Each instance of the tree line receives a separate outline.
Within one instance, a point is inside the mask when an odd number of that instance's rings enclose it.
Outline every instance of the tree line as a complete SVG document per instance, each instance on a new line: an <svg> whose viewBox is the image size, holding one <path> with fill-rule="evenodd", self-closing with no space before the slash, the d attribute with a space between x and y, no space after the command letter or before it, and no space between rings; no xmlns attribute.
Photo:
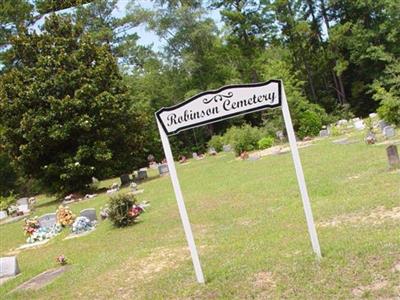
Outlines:
<svg viewBox="0 0 400 300"><path fill-rule="evenodd" d="M66 192L86 188L92 177L103 178L122 174L144 165L149 153L161 160L163 155L153 113L162 107L175 104L202 91L236 83L251 83L274 79L283 79L291 110L295 129L299 136L315 135L323 125L354 116L365 117L376 111L390 123L400 124L400 7L395 0L214 0L206 2L193 0L155 0L151 8L144 8L134 0L127 5L125 14L116 14L119 0L74 1L38 0L5 0L0 3L0 132L1 194L20 188ZM268 111L248 115L184 132L171 138L174 154L181 155L206 151L207 143L213 135L223 134L230 126L247 124L263 128L273 135L284 127L279 111ZM142 24L164 42L161 51L139 44L139 36L133 29ZM210 17L212 10L221 14L220 24Z"/></svg>

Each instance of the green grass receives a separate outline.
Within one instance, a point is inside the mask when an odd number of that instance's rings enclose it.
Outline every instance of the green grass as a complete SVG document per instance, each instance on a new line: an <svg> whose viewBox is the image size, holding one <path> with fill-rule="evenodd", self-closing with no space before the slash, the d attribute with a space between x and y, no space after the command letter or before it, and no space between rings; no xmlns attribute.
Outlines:
<svg viewBox="0 0 400 300"><path fill-rule="evenodd" d="M338 226L317 228L324 259L317 263L311 248L299 192L290 153L265 157L256 162L235 160L232 154L221 154L178 167L178 173L206 280L205 286L196 282L169 176L147 181L139 186L146 191L137 198L151 201L151 207L138 224L124 229L113 228L109 221L101 222L93 233L80 238L63 241L68 229L42 247L17 253L22 274L1 286L0 299L198 299L264 299L268 298L309 299L347 299L355 297L352 291L363 286L370 286L377 282L384 282L384 287L379 289L364 288L363 296L370 299L395 297L399 292L400 272L392 272L393 266L400 261L400 219L388 219L378 224L367 223L344 223ZM316 223L354 214L368 214L376 207L383 206L388 210L400 206L400 172L388 172L385 146L367 146L361 140L361 136L355 136L360 142L347 145L334 145L331 139L322 140L300 151ZM70 261L71 268L52 283L38 291L19 293L8 293L20 284L40 273L56 266L55 257L63 253ZM21 221L0 226L0 255L4 255L24 242ZM108 196L103 194L97 198L70 205L75 214L87 207L99 208L106 203ZM36 215L55 211L57 204L53 198L40 199ZM105 185L110 185L114 180L109 180Z"/></svg>

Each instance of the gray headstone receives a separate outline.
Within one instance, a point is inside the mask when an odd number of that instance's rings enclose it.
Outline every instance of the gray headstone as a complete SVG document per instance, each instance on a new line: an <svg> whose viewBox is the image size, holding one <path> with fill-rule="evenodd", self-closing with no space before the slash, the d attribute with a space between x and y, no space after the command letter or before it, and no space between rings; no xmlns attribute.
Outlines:
<svg viewBox="0 0 400 300"><path fill-rule="evenodd" d="M134 182L133 181L130 185L130 187L132 191L136 191L137 189L137 184Z"/></svg>
<svg viewBox="0 0 400 300"><path fill-rule="evenodd" d="M168 173L169 173L168 166L167 164L160 164L158 167L159 173L160 175L164 175Z"/></svg>
<svg viewBox="0 0 400 300"><path fill-rule="evenodd" d="M147 171L147 169L143 168L139 170L138 173L137 179L140 180L142 180L148 178Z"/></svg>
<svg viewBox="0 0 400 300"><path fill-rule="evenodd" d="M395 129L391 126L387 126L383 129L383 133L385 136L387 138L395 136Z"/></svg>
<svg viewBox="0 0 400 300"><path fill-rule="evenodd" d="M385 121L384 120L380 120L378 123L380 129L383 133L384 128L390 125Z"/></svg>
<svg viewBox="0 0 400 300"><path fill-rule="evenodd" d="M229 145L223 145L223 150L224 152L228 152L232 151L232 149L231 145L227 144Z"/></svg>
<svg viewBox="0 0 400 300"><path fill-rule="evenodd" d="M39 225L42 227L51 227L57 223L57 220L56 213L47 213L49 214L42 215L42 216L38 218Z"/></svg>
<svg viewBox="0 0 400 300"><path fill-rule="evenodd" d="M29 199L28 197L24 197L19 199L16 201L16 204L17 206L22 205L29 205Z"/></svg>
<svg viewBox="0 0 400 300"><path fill-rule="evenodd" d="M325 137L329 136L329 133L327 129L324 129L320 131L319 136L321 137Z"/></svg>
<svg viewBox="0 0 400 300"><path fill-rule="evenodd" d="M122 186L129 184L131 181L131 180L129 176L129 174L124 174L120 176L121 183L121 187Z"/></svg>
<svg viewBox="0 0 400 300"><path fill-rule="evenodd" d="M80 216L82 216L86 217L91 221L95 221L97 220L96 209L94 208L88 208L86 209L85 209L80 212Z"/></svg>
<svg viewBox="0 0 400 300"><path fill-rule="evenodd" d="M16 256L11 256L9 257L1 257L0 260L0 278L6 277L10 277L18 275L20 272Z"/></svg>
<svg viewBox="0 0 400 300"><path fill-rule="evenodd" d="M193 152L192 155L193 158L196 159L198 158L198 154L195 152Z"/></svg>
<svg viewBox="0 0 400 300"><path fill-rule="evenodd" d="M390 169L395 169L400 168L400 160L398 152L397 147L396 145L391 145L386 148L389 164Z"/></svg>

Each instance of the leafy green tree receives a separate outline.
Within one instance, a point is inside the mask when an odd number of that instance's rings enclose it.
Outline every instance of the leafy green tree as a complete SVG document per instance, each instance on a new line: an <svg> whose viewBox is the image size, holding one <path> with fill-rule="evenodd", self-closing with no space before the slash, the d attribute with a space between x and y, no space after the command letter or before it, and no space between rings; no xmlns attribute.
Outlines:
<svg viewBox="0 0 400 300"><path fill-rule="evenodd" d="M6 150L24 174L38 180L46 190L64 192L82 189L90 182L92 176L100 178L129 171L144 161L141 152L144 140L143 133L144 128L149 121L147 116L142 114L128 96L115 60L107 46L100 46L78 25L72 25L70 17L61 17L54 14L47 18L40 34L32 33L24 33L12 39L11 63L13 67L8 69L0 78L0 116L4 131L2 139Z"/></svg>

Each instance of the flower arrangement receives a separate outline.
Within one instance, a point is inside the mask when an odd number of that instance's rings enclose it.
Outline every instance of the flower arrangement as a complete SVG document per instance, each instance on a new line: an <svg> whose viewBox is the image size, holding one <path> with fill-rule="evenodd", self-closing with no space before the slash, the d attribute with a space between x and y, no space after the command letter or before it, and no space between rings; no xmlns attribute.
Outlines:
<svg viewBox="0 0 400 300"><path fill-rule="evenodd" d="M74 234L78 234L83 233L90 230L94 229L95 225L96 225L96 221L91 222L88 218L83 216L78 216L80 217L77 217L72 225L72 231Z"/></svg>
<svg viewBox="0 0 400 300"><path fill-rule="evenodd" d="M24 221L24 232L26 236L30 236L40 227L39 223L37 219L37 216L33 217L35 218L26 218Z"/></svg>
<svg viewBox="0 0 400 300"><path fill-rule="evenodd" d="M68 263L67 259L64 255L60 255L56 257L56 262L60 264L61 265L66 265Z"/></svg>
<svg viewBox="0 0 400 300"><path fill-rule="evenodd" d="M56 212L57 222L63 226L68 226L73 224L75 217L70 208L67 206L60 205Z"/></svg>
<svg viewBox="0 0 400 300"><path fill-rule="evenodd" d="M61 232L62 228L60 224L56 224L50 227L40 227L33 232L27 239L27 243L33 243L38 242L49 239Z"/></svg>

